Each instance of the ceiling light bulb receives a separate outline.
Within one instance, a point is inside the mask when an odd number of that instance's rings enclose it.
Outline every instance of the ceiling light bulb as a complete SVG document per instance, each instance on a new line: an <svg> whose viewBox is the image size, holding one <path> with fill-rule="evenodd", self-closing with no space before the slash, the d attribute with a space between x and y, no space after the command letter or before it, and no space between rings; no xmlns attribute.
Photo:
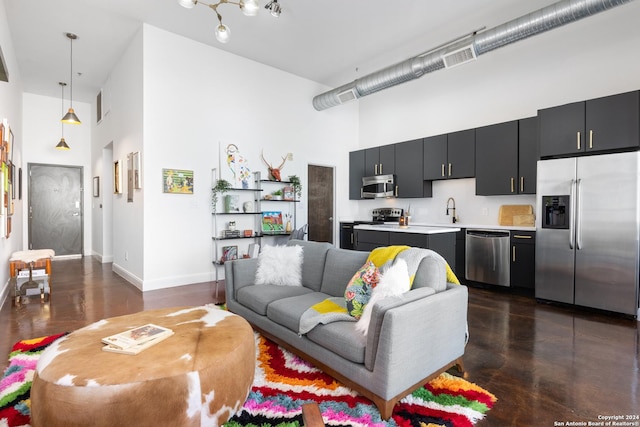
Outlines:
<svg viewBox="0 0 640 427"><path fill-rule="evenodd" d="M225 25L221 23L217 26L215 33L216 39L221 43L227 43L230 37L230 28Z"/></svg>
<svg viewBox="0 0 640 427"><path fill-rule="evenodd" d="M255 16L258 14L260 6L259 5L257 1L258 0L240 0L240 7L244 15L249 16Z"/></svg>
<svg viewBox="0 0 640 427"><path fill-rule="evenodd" d="M196 5L197 1L198 0L178 0L178 4L185 8L190 9L194 7Z"/></svg>
<svg viewBox="0 0 640 427"><path fill-rule="evenodd" d="M276 1L278 0L275 0L270 3L268 8L272 16L276 17L276 18L280 16L282 10L280 4Z"/></svg>

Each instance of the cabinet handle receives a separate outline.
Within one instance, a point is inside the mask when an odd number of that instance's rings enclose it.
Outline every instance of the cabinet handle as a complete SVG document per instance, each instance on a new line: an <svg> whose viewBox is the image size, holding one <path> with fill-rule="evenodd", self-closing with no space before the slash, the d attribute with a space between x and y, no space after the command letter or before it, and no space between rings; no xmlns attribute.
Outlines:
<svg viewBox="0 0 640 427"><path fill-rule="evenodd" d="M512 246L512 261L515 262L516 260L516 246L514 246L516 245Z"/></svg>
<svg viewBox="0 0 640 427"><path fill-rule="evenodd" d="M450 162L448 165L448 176L450 177L452 174L452 165Z"/></svg>
<svg viewBox="0 0 640 427"><path fill-rule="evenodd" d="M398 187L396 184L395 189L395 197L398 197Z"/></svg>
<svg viewBox="0 0 640 427"><path fill-rule="evenodd" d="M442 177L445 177L445 164L440 165L442 166L441 169L441 173Z"/></svg>
<svg viewBox="0 0 640 427"><path fill-rule="evenodd" d="M590 130L589 133L589 148L592 149L593 147L593 130Z"/></svg>
<svg viewBox="0 0 640 427"><path fill-rule="evenodd" d="M381 162L379 165L379 171L382 176L383 173L383 166Z"/></svg>
<svg viewBox="0 0 640 427"><path fill-rule="evenodd" d="M375 164L374 167L374 175L378 175L378 164Z"/></svg>
<svg viewBox="0 0 640 427"><path fill-rule="evenodd" d="M524 192L524 178L522 175L520 178L520 192Z"/></svg>
<svg viewBox="0 0 640 427"><path fill-rule="evenodd" d="M512 237L516 238L521 239L532 239L533 236L529 235L515 235Z"/></svg>
<svg viewBox="0 0 640 427"><path fill-rule="evenodd" d="M514 193L515 189L514 188L514 178L512 177L511 176L510 181L511 193Z"/></svg>
<svg viewBox="0 0 640 427"><path fill-rule="evenodd" d="M354 234L352 233L350 237L350 242L353 246L354 242Z"/></svg>
<svg viewBox="0 0 640 427"><path fill-rule="evenodd" d="M579 130L577 133L577 150L580 150L581 148L581 133Z"/></svg>

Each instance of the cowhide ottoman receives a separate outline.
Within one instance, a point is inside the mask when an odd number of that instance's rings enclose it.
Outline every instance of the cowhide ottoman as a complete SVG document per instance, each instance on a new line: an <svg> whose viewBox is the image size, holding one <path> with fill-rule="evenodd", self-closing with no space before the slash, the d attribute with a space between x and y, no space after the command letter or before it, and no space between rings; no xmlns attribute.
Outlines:
<svg viewBox="0 0 640 427"><path fill-rule="evenodd" d="M41 354L34 377L31 394L31 422L34 427L78 426L220 426L244 405L252 385L255 368L255 343L252 328L243 318L214 306L203 306L154 310L103 320L76 331L57 341ZM136 355L127 355L102 351L101 338L148 323L152 323L172 329L175 334Z"/></svg>

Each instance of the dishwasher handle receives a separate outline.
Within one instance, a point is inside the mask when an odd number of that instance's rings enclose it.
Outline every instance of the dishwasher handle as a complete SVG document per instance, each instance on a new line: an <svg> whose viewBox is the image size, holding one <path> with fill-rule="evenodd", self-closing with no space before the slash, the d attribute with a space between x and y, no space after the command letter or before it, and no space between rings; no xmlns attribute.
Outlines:
<svg viewBox="0 0 640 427"><path fill-rule="evenodd" d="M488 238L499 238L510 237L510 232L508 231L485 230L480 230L468 229L467 231L467 235L475 236L479 237Z"/></svg>

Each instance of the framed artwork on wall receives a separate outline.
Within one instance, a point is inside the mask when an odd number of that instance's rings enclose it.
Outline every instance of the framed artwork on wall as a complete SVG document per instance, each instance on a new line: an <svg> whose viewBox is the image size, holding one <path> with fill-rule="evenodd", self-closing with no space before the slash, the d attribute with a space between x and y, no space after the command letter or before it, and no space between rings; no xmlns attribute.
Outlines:
<svg viewBox="0 0 640 427"><path fill-rule="evenodd" d="M162 170L163 188L163 193L182 194L193 194L194 184L194 174L192 170L164 169Z"/></svg>
<svg viewBox="0 0 640 427"><path fill-rule="evenodd" d="M132 154L133 158L133 185L134 189L141 189L141 165L140 152L135 152Z"/></svg>
<svg viewBox="0 0 640 427"><path fill-rule="evenodd" d="M99 191L99 183L100 179L99 176L95 176L94 178L93 176L93 197L99 197L100 192Z"/></svg>
<svg viewBox="0 0 640 427"><path fill-rule="evenodd" d="M113 194L122 194L122 165L120 160L113 161Z"/></svg>

